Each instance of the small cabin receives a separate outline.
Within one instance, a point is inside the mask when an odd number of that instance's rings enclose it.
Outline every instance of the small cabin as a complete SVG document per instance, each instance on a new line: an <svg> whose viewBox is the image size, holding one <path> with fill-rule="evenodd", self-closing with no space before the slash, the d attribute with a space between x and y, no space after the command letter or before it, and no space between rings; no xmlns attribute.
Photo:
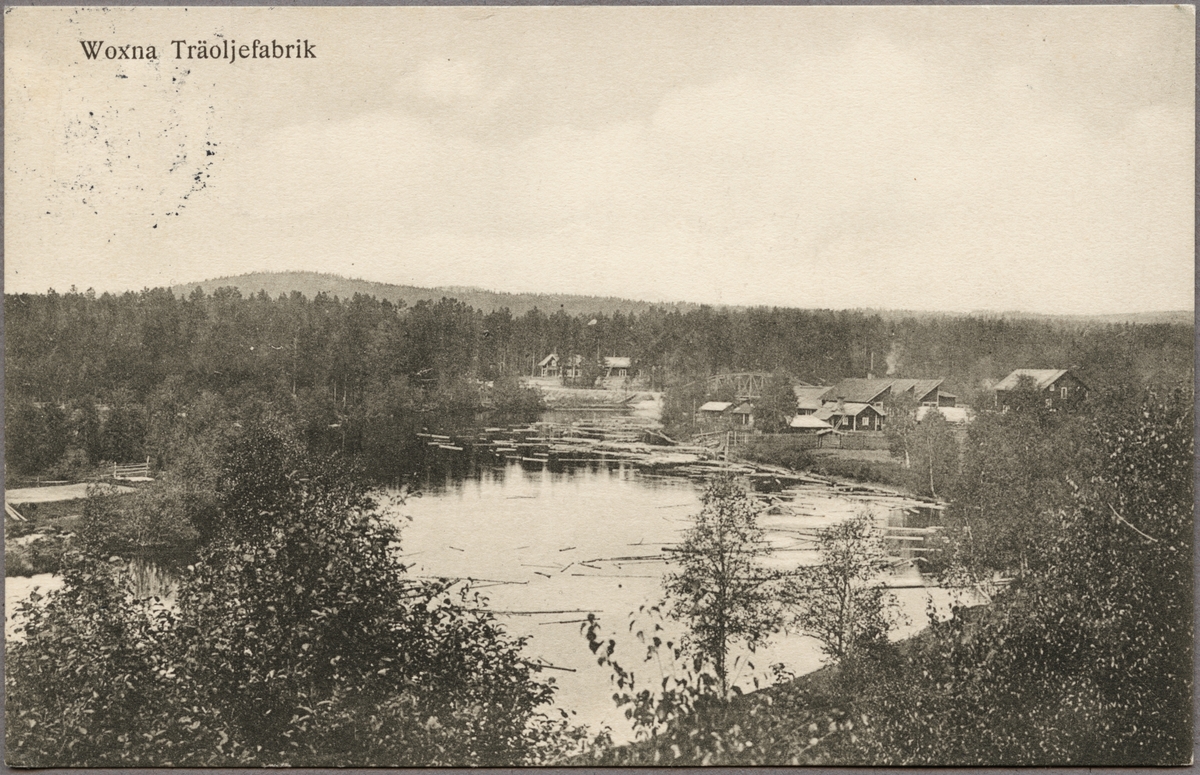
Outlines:
<svg viewBox="0 0 1200 775"><path fill-rule="evenodd" d="M602 359L603 378L607 379L614 378L624 378L630 376L632 365L630 357L607 356Z"/></svg>
<svg viewBox="0 0 1200 775"><path fill-rule="evenodd" d="M733 402L715 401L709 401L700 406L697 411L697 418L703 421L711 421L720 419L725 417L730 411L733 406Z"/></svg>
<svg viewBox="0 0 1200 775"><path fill-rule="evenodd" d="M562 377L573 379L582 376L583 357L579 355L573 355L563 359L556 353L552 353L539 362L540 376L553 378Z"/></svg>
<svg viewBox="0 0 1200 775"><path fill-rule="evenodd" d="M1044 402L1045 407L1053 409L1070 407L1086 399L1089 391L1086 385L1071 371L1062 369L1016 369L994 387L996 407L1006 410L1013 404L1023 384L1037 394Z"/></svg>
<svg viewBox="0 0 1200 775"><path fill-rule="evenodd" d="M560 357L555 353L551 353L539 362L540 377L559 377L561 373Z"/></svg>

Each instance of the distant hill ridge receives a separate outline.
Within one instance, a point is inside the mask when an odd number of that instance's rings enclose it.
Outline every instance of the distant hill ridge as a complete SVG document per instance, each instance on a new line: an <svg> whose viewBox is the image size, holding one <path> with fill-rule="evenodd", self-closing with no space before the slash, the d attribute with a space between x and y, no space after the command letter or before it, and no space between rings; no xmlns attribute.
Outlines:
<svg viewBox="0 0 1200 775"><path fill-rule="evenodd" d="M177 295L186 296L199 286L207 295L221 287L236 287L245 296L256 294L262 290L272 297L297 291L310 298L321 292L346 299L358 293L410 306L421 300L435 301L445 297L454 298L484 313L507 307L517 317L536 307L547 315L562 310L569 315L642 313L651 308L658 307L686 312L703 305L690 302L649 302L620 298L564 294L508 293L461 286L427 288L348 278L336 274L301 271L284 272L257 272L174 285L171 290ZM850 311L879 316L888 322L905 318L966 317L1053 321L1081 324L1120 323L1194 325L1194 311L1180 310L1088 315L1063 315L1006 311L938 312L896 309L858 308ZM722 305L707 305L717 308L734 310L747 308Z"/></svg>
<svg viewBox="0 0 1200 775"><path fill-rule="evenodd" d="M235 287L246 297L262 290L272 297L297 291L310 298L321 292L344 299L351 298L357 293L411 306L420 300L437 301L444 297L453 298L486 313L506 307L517 317L536 307L548 315L560 310L571 316L598 313L611 314L618 311L624 314L641 313L653 307L676 309L682 312L701 306L693 303L656 303L619 298L563 294L507 293L462 286L425 288L348 278L333 273L297 272L258 272L175 285L171 290L177 295L186 296L199 286L207 295L221 287Z"/></svg>

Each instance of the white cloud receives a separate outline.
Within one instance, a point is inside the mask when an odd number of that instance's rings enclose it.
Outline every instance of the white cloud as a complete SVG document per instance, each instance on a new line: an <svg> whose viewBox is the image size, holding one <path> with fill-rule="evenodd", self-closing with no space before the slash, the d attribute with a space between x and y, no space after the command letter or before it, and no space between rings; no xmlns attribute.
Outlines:
<svg viewBox="0 0 1200 775"><path fill-rule="evenodd" d="M1005 56L996 42L976 56L965 38L951 56L915 37L863 29L816 48L791 40L772 55L783 67L715 66L693 73L672 60L673 81L647 97L614 60L604 95L566 89L549 61L508 68L486 48L437 43L395 65L376 64L385 99L368 107L337 102L338 94L313 94L314 108L299 102L293 124L280 126L279 106L221 106L218 86L195 83L157 138L124 133L132 152L125 173L107 172L108 155L78 139L62 160L36 129L40 109L9 100L13 158L51 158L51 170L10 172L10 200L30 219L9 250L60 257L62 275L92 270L92 257L156 256L137 277L173 272L176 279L259 268L313 268L399 281L742 303L949 308L1005 307L1082 312L1191 305L1192 105L1121 102L1053 58ZM222 140L207 188L176 218L153 233L138 219L180 196L160 169L181 146L204 141L210 133ZM94 223L48 181L67 179L62 163L107 183L130 215ZM62 221L34 218L47 197L62 205ZM599 103L621 107L607 123L589 110ZM145 111L167 99L157 95L126 106ZM683 58L687 54L654 50L646 55ZM37 69L11 49L11 62ZM321 99L339 108L321 112Z"/></svg>

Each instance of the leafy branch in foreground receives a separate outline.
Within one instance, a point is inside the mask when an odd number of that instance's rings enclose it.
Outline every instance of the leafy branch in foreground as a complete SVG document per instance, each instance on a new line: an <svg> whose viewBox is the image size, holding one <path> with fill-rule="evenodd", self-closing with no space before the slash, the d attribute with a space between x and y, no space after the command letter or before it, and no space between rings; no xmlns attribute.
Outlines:
<svg viewBox="0 0 1200 775"><path fill-rule="evenodd" d="M255 425L233 443L222 469L220 524L224 530L181 581L175 608L136 598L116 565L79 556L65 573L63 590L25 608L27 623L19 641L9 644L6 675L8 763L22 766L405 765L495 765L543 762L560 755L576 742L564 721L540 713L555 693L552 680L540 681L520 652L524 641L506 636L478 601L455 601L444 584L410 580L396 553L400 533L353 476L335 461L313 461L283 434Z"/></svg>

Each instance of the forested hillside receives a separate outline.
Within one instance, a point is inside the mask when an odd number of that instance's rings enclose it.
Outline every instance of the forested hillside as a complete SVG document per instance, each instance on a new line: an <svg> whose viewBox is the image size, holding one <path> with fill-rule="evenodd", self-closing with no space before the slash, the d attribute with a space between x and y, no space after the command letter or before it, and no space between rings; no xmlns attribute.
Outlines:
<svg viewBox="0 0 1200 775"><path fill-rule="evenodd" d="M6 296L6 477L85 479L99 464L153 458L158 478L119 509L89 498L78 533L89 554L29 555L29 571L50 556L69 590L30 620L7 684L16 723L6 741L12 759L39 765L69 749L73 764L488 764L576 762L603 765L794 763L876 765L1180 764L1191 756L1192 326L930 316L887 319L878 314L782 309L649 309L636 314L482 311L450 298L404 305L370 296L252 295L222 288L181 297L164 288L117 295L79 293ZM826 610L868 615L864 624L825 617L804 590L837 588L856 568L788 587L805 632L859 632L836 649L838 669L822 683L792 682L781 664L776 688L735 700L723 685L729 630L686 654L697 675L710 663L716 678L643 692L589 627L586 645L618 678L616 699L628 705L644 739L622 748L539 712L554 692L482 607L455 605L442 587L413 585L391 552L400 534L381 527L365 494L368 484L405 478L404 457L425 444L416 434L479 426L480 410L537 416L541 402L517 380L548 352L624 355L671 400L712 372L766 370L788 398L786 376L824 383L868 373L945 378L945 389L981 406L988 386L1015 367L1070 367L1096 392L1078 411L1053 411L1031 390L1008 412L980 412L961 442L942 419L911 428L912 468L946 504L940 542L923 559L922 572L948 586L1005 577L989 608L936 622L910 646L896 647L866 601L883 599L878 587L864 586L846 607L830 596ZM207 547L182 582L178 620L126 594L108 557L163 545ZM704 573L680 564L665 591L681 600L692 633L730 618L687 591L704 588ZM711 513L742 508L740 522L698 518L688 547L728 547L706 529L732 523L748 547L760 543L752 508L731 489ZM822 534L823 569L869 544ZM750 644L783 626L776 616L737 634ZM758 590L758 566L734 566ZM683 650L665 651L688 676ZM399 653L396 671L377 665ZM725 597L740 604L777 598Z"/></svg>
<svg viewBox="0 0 1200 775"><path fill-rule="evenodd" d="M471 287L439 287L429 288L353 279L334 274L293 271L289 272L261 272L216 278L173 286L171 290L177 295L186 296L199 287L208 295L222 287L235 287L244 295L254 295L263 290L272 297L297 291L311 298L320 293L347 299L360 294L411 306L420 301L436 301L444 297L452 297L482 312L506 309L519 316L535 308L548 313L560 310L570 315L600 312L642 313L653 307L654 303L620 298L562 294L528 293L506 293ZM686 311L699 305L685 303L672 303L665 306Z"/></svg>
<svg viewBox="0 0 1200 775"><path fill-rule="evenodd" d="M1185 325L1100 324L970 317L914 317L892 320L861 312L758 308L740 310L699 307L685 311L655 307L633 314L596 310L574 315L534 309L519 315L507 309L484 312L452 298L407 305L365 295L244 294L230 287L180 296L162 288L118 295L71 292L5 296L5 354L10 463L29 455L23 467L30 472L53 465L64 446L57 443L35 456L41 434L77 436L94 431L70 427L71 417L92 416L99 405L131 423L117 441L95 442L92 455L111 460L140 458L152 406L174 406L208 393L229 404L282 401L307 416L310 427L337 427L337 445L347 451L365 451L362 429L389 407L479 408L480 381L497 381L498 398L528 406L512 378L533 372L537 362L549 352L632 356L635 369L657 390L727 371L772 371L820 384L869 373L947 380L943 387L969 403L1013 368L1070 368L1096 389L1191 382L1193 327Z"/></svg>

